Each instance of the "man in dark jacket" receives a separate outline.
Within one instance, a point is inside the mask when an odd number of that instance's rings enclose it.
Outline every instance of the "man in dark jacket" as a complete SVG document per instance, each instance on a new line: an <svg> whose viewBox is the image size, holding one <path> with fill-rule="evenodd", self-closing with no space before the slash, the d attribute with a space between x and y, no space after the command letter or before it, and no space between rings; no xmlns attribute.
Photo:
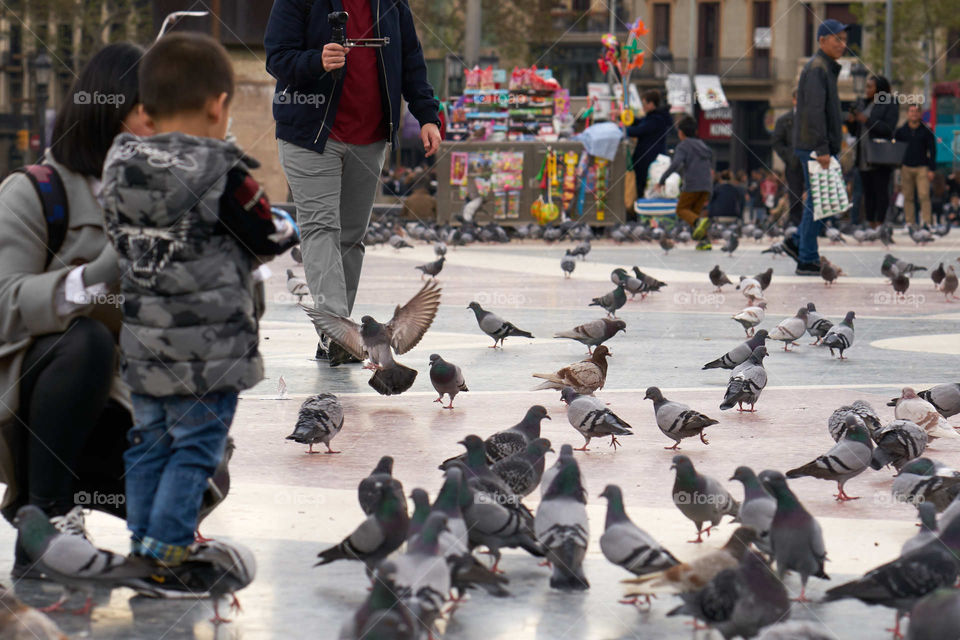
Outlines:
<svg viewBox="0 0 960 640"><path fill-rule="evenodd" d="M637 198L643 198L646 186L649 168L659 154L666 154L666 142L667 136L673 124L669 111L669 105L663 104L661 92L653 89L642 93L641 100L645 116L632 125L625 129L626 136L636 138L636 144L632 157L632 168L635 174L637 193Z"/></svg>
<svg viewBox="0 0 960 640"><path fill-rule="evenodd" d="M797 99L796 89L792 95L792 108L777 119L772 137L773 149L784 164L784 176L786 181L790 224L798 227L802 219L803 206L802 197L804 186L803 170L799 159L794 152L793 141L793 130Z"/></svg>
<svg viewBox="0 0 960 640"><path fill-rule="evenodd" d="M387 142L397 146L402 98L420 125L426 156L434 155L440 144L438 104L427 78L426 66L408 0L274 0L265 35L266 70L277 79L273 108L280 159L294 198L302 239L302 254L308 285L316 307L337 315L351 316L364 256L363 242L377 190ZM331 41L331 27L328 17L331 11L346 11L349 16L346 25L346 38L390 38L383 48L345 48ZM334 345L332 354L322 334L317 358L330 357L331 365L343 360L343 350Z"/></svg>
<svg viewBox="0 0 960 640"><path fill-rule="evenodd" d="M906 142L907 146L900 171L901 188L904 198L904 208L907 225L917 223L914 196L915 191L920 201L923 224L930 225L932 220L930 185L933 179L936 166L936 142L934 134L922 120L921 105L911 104L908 109L907 122L895 131L895 139L900 142Z"/></svg>
<svg viewBox="0 0 960 640"><path fill-rule="evenodd" d="M807 193L802 219L797 233L783 242L784 250L798 262L796 275L820 275L820 264L818 246L818 235L823 223L813 219L813 207L807 163L812 153L824 169L829 168L831 157L840 153L842 138L841 111L837 90L837 81L841 67L837 60L845 52L848 26L833 19L827 19L820 24L817 31L819 50L806 64L800 75L797 91L797 102L793 130L794 152L800 162L804 175L804 187Z"/></svg>

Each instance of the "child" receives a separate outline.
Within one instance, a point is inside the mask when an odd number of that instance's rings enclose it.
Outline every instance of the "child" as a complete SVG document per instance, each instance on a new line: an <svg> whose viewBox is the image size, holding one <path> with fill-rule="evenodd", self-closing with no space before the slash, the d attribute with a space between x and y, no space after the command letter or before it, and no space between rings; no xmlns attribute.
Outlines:
<svg viewBox="0 0 960 640"><path fill-rule="evenodd" d="M125 382L131 387L135 423L129 432L130 448L125 452L127 524L132 536L132 554L150 558L162 567L175 567L189 557L203 491L221 458L240 391L255 385L264 375L258 348L258 288L253 273L261 265L257 256L279 255L298 240L291 224L274 221L266 196L247 171L258 165L225 139L234 79L231 63L223 47L207 36L183 32L162 37L140 61L139 95L157 134L145 139L122 133L114 141L104 168L102 191L109 235L120 257L124 303L120 344Z"/></svg>
<svg viewBox="0 0 960 640"><path fill-rule="evenodd" d="M708 251L711 247L705 233L709 225L709 219L700 215L709 200L712 188L712 173L713 153L706 144L696 137L696 122L691 116L685 116L676 124L680 141L675 150L672 162L660 178L657 190L661 191L666 179L674 172L681 170L683 181L676 208L677 216L685 221L693 227L693 239L700 241L696 249Z"/></svg>

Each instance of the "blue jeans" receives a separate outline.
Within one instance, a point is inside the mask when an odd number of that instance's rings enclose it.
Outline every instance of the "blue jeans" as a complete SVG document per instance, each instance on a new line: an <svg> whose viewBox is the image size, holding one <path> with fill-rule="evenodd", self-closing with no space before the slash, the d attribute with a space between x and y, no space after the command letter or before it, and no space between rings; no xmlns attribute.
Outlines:
<svg viewBox="0 0 960 640"><path fill-rule="evenodd" d="M193 540L203 493L223 455L228 431L237 406L238 393L233 391L211 393L201 397L185 396L155 397L133 393L134 423L128 434L130 445L124 455L126 475L127 525L132 534L135 551L146 551L162 560L183 559L171 556L166 552L183 555L186 548Z"/></svg>
<svg viewBox="0 0 960 640"><path fill-rule="evenodd" d="M853 224L860 224L860 216L863 194L863 190L861 176L859 169L854 168L852 171L852 207L850 210L850 219Z"/></svg>
<svg viewBox="0 0 960 640"><path fill-rule="evenodd" d="M807 163L810 159L810 150L795 149L794 152L800 160L804 178L804 187L806 194L801 222L793 239L798 248L798 263L819 263L818 238L823 222L813 218L813 203L811 193L809 172Z"/></svg>

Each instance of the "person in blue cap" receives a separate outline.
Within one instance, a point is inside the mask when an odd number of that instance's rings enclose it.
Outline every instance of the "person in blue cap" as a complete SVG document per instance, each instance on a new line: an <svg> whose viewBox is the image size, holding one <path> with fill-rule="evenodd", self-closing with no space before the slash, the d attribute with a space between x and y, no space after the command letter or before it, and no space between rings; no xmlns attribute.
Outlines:
<svg viewBox="0 0 960 640"><path fill-rule="evenodd" d="M796 275L820 275L818 236L823 222L813 220L813 205L810 193L810 180L807 164L812 152L823 169L829 167L831 157L836 155L841 151L842 130L841 111L837 88L837 81L841 66L837 61L846 51L848 26L834 19L827 19L820 24L817 31L819 50L809 60L802 71L798 82L796 111L793 129L794 152L798 157L804 173L804 185L807 192L801 223L796 234L784 241L783 246L786 252L797 261Z"/></svg>

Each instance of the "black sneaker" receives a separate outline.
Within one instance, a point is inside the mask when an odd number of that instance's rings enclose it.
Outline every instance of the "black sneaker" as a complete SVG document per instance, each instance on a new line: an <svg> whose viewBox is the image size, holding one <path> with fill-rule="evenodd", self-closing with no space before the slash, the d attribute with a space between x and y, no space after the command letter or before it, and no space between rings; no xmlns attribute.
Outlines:
<svg viewBox="0 0 960 640"><path fill-rule="evenodd" d="M785 254L789 256L793 259L799 263L798 252L798 248L792 237L784 239L781 245Z"/></svg>
<svg viewBox="0 0 960 640"><path fill-rule="evenodd" d="M330 340L327 355L330 367L335 367L344 364L353 364L360 363L363 361L357 358L335 341Z"/></svg>
<svg viewBox="0 0 960 640"><path fill-rule="evenodd" d="M805 276L819 276L821 272L821 266L819 262L814 263L798 263L795 273L796 275Z"/></svg>

